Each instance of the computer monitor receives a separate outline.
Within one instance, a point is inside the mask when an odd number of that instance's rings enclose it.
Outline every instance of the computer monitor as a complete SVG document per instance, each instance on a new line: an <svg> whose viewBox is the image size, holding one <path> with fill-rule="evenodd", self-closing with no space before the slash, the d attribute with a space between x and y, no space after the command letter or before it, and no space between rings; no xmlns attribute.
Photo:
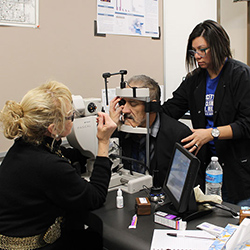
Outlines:
<svg viewBox="0 0 250 250"><path fill-rule="evenodd" d="M206 208L202 207L198 207L195 199L193 190L196 180L200 165L199 159L178 143L176 143L173 151L172 158L170 164L169 169L166 176L163 187L163 192L165 193L167 202L164 205L157 209L163 211L182 217L186 221L190 220L193 218L208 212Z"/></svg>

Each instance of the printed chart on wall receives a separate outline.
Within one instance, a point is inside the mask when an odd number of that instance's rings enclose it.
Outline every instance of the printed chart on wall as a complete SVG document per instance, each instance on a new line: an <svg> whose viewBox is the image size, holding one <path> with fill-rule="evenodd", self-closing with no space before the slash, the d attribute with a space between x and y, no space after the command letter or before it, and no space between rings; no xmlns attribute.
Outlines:
<svg viewBox="0 0 250 250"><path fill-rule="evenodd" d="M21 0L23 1L17 0L0 0L0 25L9 26L10 26L33 27L35 27L33 28L39 27L38 22L39 4L39 0Z"/></svg>
<svg viewBox="0 0 250 250"><path fill-rule="evenodd" d="M159 20L158 11L158 0L97 0L97 32L101 34L110 34L127 35L142 36L155 37L159 37L158 20Z"/></svg>

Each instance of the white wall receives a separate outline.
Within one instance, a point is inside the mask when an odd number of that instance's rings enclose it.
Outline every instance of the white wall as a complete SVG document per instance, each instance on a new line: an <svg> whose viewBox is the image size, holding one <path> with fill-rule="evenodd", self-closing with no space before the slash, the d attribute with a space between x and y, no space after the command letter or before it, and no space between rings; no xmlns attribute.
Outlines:
<svg viewBox="0 0 250 250"><path fill-rule="evenodd" d="M227 32L230 38L231 42L231 47L232 53L234 58L241 61L247 63L247 1L233 2L233 0L221 0L220 5L221 5L220 12L220 22Z"/></svg>
<svg viewBox="0 0 250 250"><path fill-rule="evenodd" d="M164 66L164 75L165 99L172 97L172 93L179 85L182 79L187 73L185 66L185 54L188 37L195 25L207 19L217 20L217 1L218 1L220 8L218 11L220 24L225 28L230 38L232 54L234 58L247 64L247 1L232 2L234 0L195 0L181 1L163 0L163 26Z"/></svg>
<svg viewBox="0 0 250 250"><path fill-rule="evenodd" d="M163 35L164 57L164 76L165 94L165 98L167 99L172 96L172 92L178 87L181 82L182 78L186 75L185 60L186 49L188 37L191 32L196 25L201 22L207 19L217 20L217 0L195 0L181 1L163 0L163 29L164 37Z"/></svg>
<svg viewBox="0 0 250 250"><path fill-rule="evenodd" d="M1 89L0 94L0 111L7 100L14 100L19 102L27 91L50 79L56 80L66 84L75 95L81 95L85 98L92 97L101 97L101 91L104 87L104 80L101 75L105 72L117 72L121 69L126 69L129 73L125 76L125 80L129 79L131 76L141 74L149 75L162 85L163 83L163 43L162 39L152 39L148 37L113 35L107 35L106 37L94 36L94 21L97 17L97 12L96 1L92 0L76 0L72 1L64 0L41 0L39 4L39 20L40 28L36 29L32 28L14 27L0 26L1 42L0 40L1 48L0 85ZM5 152L12 145L13 141L5 138L0 131L0 152ZM120 85L120 81L119 76L109 78L108 88L114 88ZM159 11L159 25L162 28L162 11ZM159 9L162 10L162 0L159 0Z"/></svg>

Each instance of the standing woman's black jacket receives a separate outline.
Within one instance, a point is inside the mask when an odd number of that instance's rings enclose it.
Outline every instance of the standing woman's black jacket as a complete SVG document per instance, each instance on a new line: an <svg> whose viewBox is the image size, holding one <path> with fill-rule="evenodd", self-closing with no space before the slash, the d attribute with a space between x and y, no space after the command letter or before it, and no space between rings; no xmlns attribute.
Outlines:
<svg viewBox="0 0 250 250"><path fill-rule="evenodd" d="M227 189L229 198L236 202L250 197L250 68L246 65L238 61L232 59L228 59L223 67L217 88L215 93L214 102L214 127L229 125L232 127L233 135L233 139L229 140L217 140L215 143L216 151L223 169L223 182ZM163 105L163 111L173 118L178 119L182 117L189 109L190 111L193 128L206 128L206 122L204 110L206 89L206 77L207 71L203 69L197 69L191 74L186 77L186 78L173 94L173 98L166 101ZM211 154L208 148L208 145L204 145L198 154L198 156L202 162L201 169L199 176L199 181L204 189L205 174L205 170L210 160Z"/></svg>

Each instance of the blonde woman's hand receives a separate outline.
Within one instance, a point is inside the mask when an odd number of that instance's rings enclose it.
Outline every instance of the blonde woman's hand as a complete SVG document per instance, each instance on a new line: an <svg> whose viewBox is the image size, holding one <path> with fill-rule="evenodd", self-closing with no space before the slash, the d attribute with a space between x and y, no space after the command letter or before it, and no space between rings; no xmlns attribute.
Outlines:
<svg viewBox="0 0 250 250"><path fill-rule="evenodd" d="M98 124L97 129L98 147L98 156L108 156L109 144L109 139L117 127L116 123L112 120L108 114L102 112L98 112L97 122Z"/></svg>

